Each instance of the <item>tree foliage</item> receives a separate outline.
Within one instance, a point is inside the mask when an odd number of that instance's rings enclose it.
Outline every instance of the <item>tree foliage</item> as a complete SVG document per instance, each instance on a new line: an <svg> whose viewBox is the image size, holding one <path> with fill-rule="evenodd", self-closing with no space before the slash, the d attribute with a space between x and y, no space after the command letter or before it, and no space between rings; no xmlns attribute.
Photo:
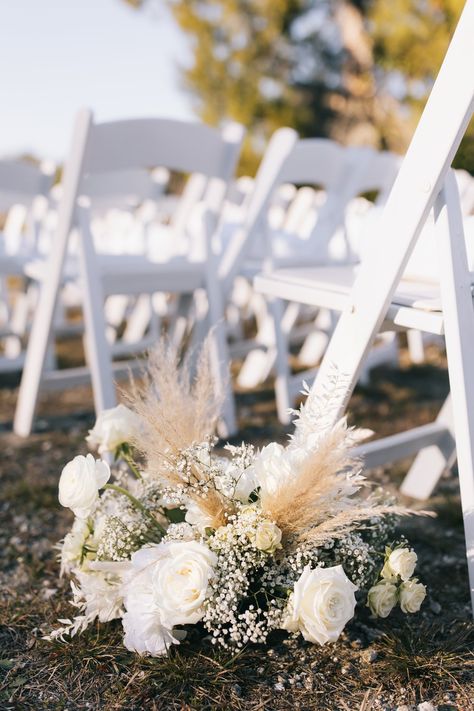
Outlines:
<svg viewBox="0 0 474 711"><path fill-rule="evenodd" d="M303 136L330 136L343 143L367 143L400 151L405 149L443 57L463 5L462 0L302 0L125 0L136 7L166 3L171 9L178 24L190 39L193 55L193 65L183 70L183 82L194 98L197 114L208 123L216 126L226 119L238 120L250 130L241 167L245 173L252 171L269 135L279 126L291 125ZM474 170L474 148L469 134L458 157Z"/></svg>

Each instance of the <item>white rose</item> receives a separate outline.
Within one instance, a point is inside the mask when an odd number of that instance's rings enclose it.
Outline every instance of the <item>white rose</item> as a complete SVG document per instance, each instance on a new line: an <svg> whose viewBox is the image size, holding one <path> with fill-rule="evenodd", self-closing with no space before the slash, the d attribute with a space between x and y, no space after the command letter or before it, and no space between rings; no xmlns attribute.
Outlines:
<svg viewBox="0 0 474 711"><path fill-rule="evenodd" d="M106 484L110 476L110 469L107 463L101 460L95 460L91 453L86 456L78 455L63 468L59 482L59 501L62 506L70 508L78 518L86 518L92 513L98 498L98 490Z"/></svg>
<svg viewBox="0 0 474 711"><path fill-rule="evenodd" d="M91 446L98 449L99 453L114 452L121 444L132 441L139 432L141 425L140 420L136 414L122 404L113 408L102 411L99 415L93 429L89 431L89 434L86 440Z"/></svg>
<svg viewBox="0 0 474 711"><path fill-rule="evenodd" d="M124 585L124 602L126 611L122 620L125 633L124 644L129 650L154 656L166 654L171 644L178 644L185 636L185 631L172 629L174 624L183 624L197 622L203 615L202 607L207 591L209 578L217 561L216 556L203 544L193 541L163 543L143 548L132 555L130 566Z"/></svg>
<svg viewBox="0 0 474 711"><path fill-rule="evenodd" d="M142 549L141 553L145 551L150 551L150 565L146 556L132 556L131 569L126 578L124 588L124 604L126 611L122 619L122 623L124 631L124 646L129 650L142 655L160 656L167 654L169 647L173 644L179 644L185 633L173 630L163 624L151 581L151 569L156 551L152 549Z"/></svg>
<svg viewBox="0 0 474 711"><path fill-rule="evenodd" d="M407 581L413 575L417 561L417 554L412 550L405 548L398 548L391 552L382 570L381 576L388 580L394 580L399 576L403 581Z"/></svg>
<svg viewBox="0 0 474 711"><path fill-rule="evenodd" d="M82 552L84 544L90 533L89 527L86 521L76 517L70 532L64 538L61 548L61 562L60 577L65 573L70 573L73 568L80 564L82 556Z"/></svg>
<svg viewBox="0 0 474 711"><path fill-rule="evenodd" d="M292 472L289 458L284 447L277 443L271 443L262 449L255 459L251 469L257 483L260 486L262 495L273 495L290 479Z"/></svg>
<svg viewBox="0 0 474 711"><path fill-rule="evenodd" d="M161 557L154 566L152 574L152 585L160 610L161 619L166 626L170 627L183 624L193 624L199 621L204 613L203 605L208 591L209 581L213 573L213 569L217 562L216 556L205 544L195 541L179 541L162 544L163 548Z"/></svg>
<svg viewBox="0 0 474 711"><path fill-rule="evenodd" d="M258 549L268 553L274 553L277 548L281 547L280 544L282 536L282 532L275 523L265 521L258 524L255 534L255 545Z"/></svg>
<svg viewBox="0 0 474 711"><path fill-rule="evenodd" d="M386 580L384 580L377 583L375 586L371 587L368 593L367 601L372 613L381 618L386 618L397 604L398 598L397 586Z"/></svg>
<svg viewBox="0 0 474 711"><path fill-rule="evenodd" d="M171 630L161 624L160 617L149 603L149 596L137 594L133 602L129 601L127 610L123 616L122 621L124 632L123 645L130 651L143 655L150 655L154 657L166 655L172 644L179 644L181 640L185 638L186 632L179 630Z"/></svg>
<svg viewBox="0 0 474 711"><path fill-rule="evenodd" d="M337 640L348 621L353 617L356 604L355 593L357 588L347 577L341 565L328 568L317 567L314 571L307 565L294 587L294 591L290 597L288 608L288 615L282 627L291 631L300 630L306 640L323 645L327 642L333 642Z"/></svg>
<svg viewBox="0 0 474 711"><path fill-rule="evenodd" d="M404 582L400 587L400 607L404 613L414 613L418 612L426 596L426 587L415 579Z"/></svg>

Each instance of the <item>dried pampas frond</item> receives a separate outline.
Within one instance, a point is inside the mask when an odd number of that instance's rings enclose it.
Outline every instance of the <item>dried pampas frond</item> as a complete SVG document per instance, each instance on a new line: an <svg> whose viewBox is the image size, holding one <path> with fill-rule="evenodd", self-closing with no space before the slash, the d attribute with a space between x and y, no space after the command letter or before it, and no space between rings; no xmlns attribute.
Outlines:
<svg viewBox="0 0 474 711"><path fill-rule="evenodd" d="M378 503L374 500L365 500L353 501L352 508L343 510L317 525L297 532L289 547L296 547L306 543L318 547L323 545L327 542L339 539L345 536L355 529L361 530L361 523L367 522L367 527L370 527L370 521L385 516L390 515L399 517L404 516L416 515L433 516L432 512L422 511L417 511L391 504Z"/></svg>
<svg viewBox="0 0 474 711"><path fill-rule="evenodd" d="M333 365L326 385L321 390L315 391L311 390L307 383L303 382L302 393L306 398L297 410L292 411L295 416L294 420L295 430L291 438L292 442L291 446L307 447L308 440L314 440L323 436L334 427L341 416L341 405L347 398L348 389L347 387L348 377L340 374L337 368Z"/></svg>
<svg viewBox="0 0 474 711"><path fill-rule="evenodd" d="M356 438L357 431L348 428L344 417L334 427L317 438L317 443L313 449L303 450L304 454L299 453L293 442L284 452L289 462L295 461L290 477L285 477L276 491L270 493L266 491L261 492L262 508L277 524L287 538L292 538L344 511L349 515L355 504L352 497L365 482L361 474L361 462L352 456L350 449Z"/></svg>
<svg viewBox="0 0 474 711"><path fill-rule="evenodd" d="M295 414L295 431L285 452L285 457L290 464L291 476L282 479L281 486L271 495L265 492L262 497L262 507L281 529L285 538L298 544L309 541L319 545L333 538L342 536L360 525L361 521L389 513L398 514L407 513L406 509L399 509L367 499L353 497L367 483L361 474L362 462L352 454L354 445L374 434L371 430L348 428L346 417L337 420L347 389L347 379L334 368L326 389L317 393L312 392L305 383L303 393L308 397Z"/></svg>
<svg viewBox="0 0 474 711"><path fill-rule="evenodd" d="M362 466L361 460L353 456L352 449L357 442L371 435L372 431L348 428L346 418L342 418L331 429L324 425L323 431L314 430L307 436L306 443L313 438L313 448L304 449L301 433L297 433L284 453L290 463L294 458L295 464L290 476L283 479L279 488L273 493L261 492L262 507L270 518L278 525L290 549L306 544L320 546L329 541L343 537L355 529L360 529L361 524L383 516L432 515L424 511L415 511L388 503L373 495L367 497L355 496L361 487L370 485L361 474ZM298 451L297 442L304 453L303 457L294 456Z"/></svg>
<svg viewBox="0 0 474 711"><path fill-rule="evenodd" d="M147 474L162 481L165 485L183 487L183 478L177 466L183 452L194 444L204 442L214 435L224 396L222 390L217 387L211 368L211 334L201 346L193 374L189 356L180 363L176 348L164 337L150 354L146 371L140 385L132 379L131 393L126 396L130 406L139 417L143 425L133 443L145 458ZM226 522L225 515L229 504L219 492L210 489L203 498L190 490L190 496L217 526ZM195 463L191 466L193 481L205 483L208 475L204 468Z"/></svg>
<svg viewBox="0 0 474 711"><path fill-rule="evenodd" d="M209 338L205 341L200 351L193 376L189 356L181 364L176 348L164 337L149 355L148 364L141 384L132 379L131 393L125 395L131 408L136 412L143 424L143 429L136 438L134 444L146 457L151 472L160 472L165 462L196 442L202 442L214 434L224 395L217 389L211 370Z"/></svg>

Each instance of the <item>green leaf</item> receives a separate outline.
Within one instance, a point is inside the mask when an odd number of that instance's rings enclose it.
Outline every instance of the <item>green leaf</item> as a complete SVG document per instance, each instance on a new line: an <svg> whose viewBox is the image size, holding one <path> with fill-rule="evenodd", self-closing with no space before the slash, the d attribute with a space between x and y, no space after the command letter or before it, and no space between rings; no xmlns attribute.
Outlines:
<svg viewBox="0 0 474 711"><path fill-rule="evenodd" d="M165 514L168 519L171 523L180 523L185 521L185 513L186 513L183 509L179 508L173 508L171 509L165 509Z"/></svg>

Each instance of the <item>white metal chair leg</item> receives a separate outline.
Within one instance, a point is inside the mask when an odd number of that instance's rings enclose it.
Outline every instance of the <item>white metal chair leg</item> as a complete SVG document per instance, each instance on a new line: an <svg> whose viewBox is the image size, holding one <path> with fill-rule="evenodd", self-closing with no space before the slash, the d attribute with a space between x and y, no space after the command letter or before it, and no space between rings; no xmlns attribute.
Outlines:
<svg viewBox="0 0 474 711"><path fill-rule="evenodd" d="M211 356L217 385L226 393L222 413L222 417L219 423L218 429L220 437L230 437L237 433L237 423L235 401L231 379L228 369L230 363L224 307L224 300L221 283L217 281L217 270L214 265L213 255L209 253L207 272L208 317L211 330ZM212 234L212 230L208 230L208 234Z"/></svg>
<svg viewBox="0 0 474 711"><path fill-rule="evenodd" d="M139 296L130 316L123 334L123 341L129 343L135 343L144 338L148 329L156 336L159 332L159 326L156 315L153 310L151 295L144 294Z"/></svg>
<svg viewBox="0 0 474 711"><path fill-rule="evenodd" d="M408 349L409 351L411 362L415 364L422 364L425 360L425 352L423 334L422 332L410 329L407 332Z"/></svg>
<svg viewBox="0 0 474 711"><path fill-rule="evenodd" d="M288 340L283 328L282 322L284 313L283 308L283 302L278 299L274 299L269 302L269 307L272 317L274 341L274 353L276 374L275 377L275 392L278 418L282 424L289 424L291 420L290 409L293 405L293 400L290 390L290 382L291 374L289 360L289 353Z"/></svg>
<svg viewBox="0 0 474 711"><path fill-rule="evenodd" d="M17 358L21 353L21 336L25 334L28 320L29 306L29 299L26 291L17 295L14 305L9 315L11 329L15 334L5 339L4 352L5 356L9 358Z"/></svg>
<svg viewBox="0 0 474 711"><path fill-rule="evenodd" d="M474 312L471 288L471 278L464 239L462 217L454 174L449 174L445 186L446 202L441 208L436 225L439 241L441 272L441 295L443 307L448 365L456 439L459 479L464 525L472 607L474 612L474 370L472 366L472 350L474 342Z"/></svg>
<svg viewBox="0 0 474 711"><path fill-rule="evenodd" d="M95 410L97 415L103 410L115 406L117 399L112 374L112 361L110 347L107 340L104 310L104 299L99 270L92 243L92 236L88 229L88 217L82 220L83 227L79 247L80 274L82 278L86 357L91 373Z"/></svg>
<svg viewBox="0 0 474 711"><path fill-rule="evenodd" d="M178 297L178 305L170 330L170 339L175 348L179 348L182 344L185 336L189 327L189 323L190 309L192 308L193 296L192 294L180 294Z"/></svg>

